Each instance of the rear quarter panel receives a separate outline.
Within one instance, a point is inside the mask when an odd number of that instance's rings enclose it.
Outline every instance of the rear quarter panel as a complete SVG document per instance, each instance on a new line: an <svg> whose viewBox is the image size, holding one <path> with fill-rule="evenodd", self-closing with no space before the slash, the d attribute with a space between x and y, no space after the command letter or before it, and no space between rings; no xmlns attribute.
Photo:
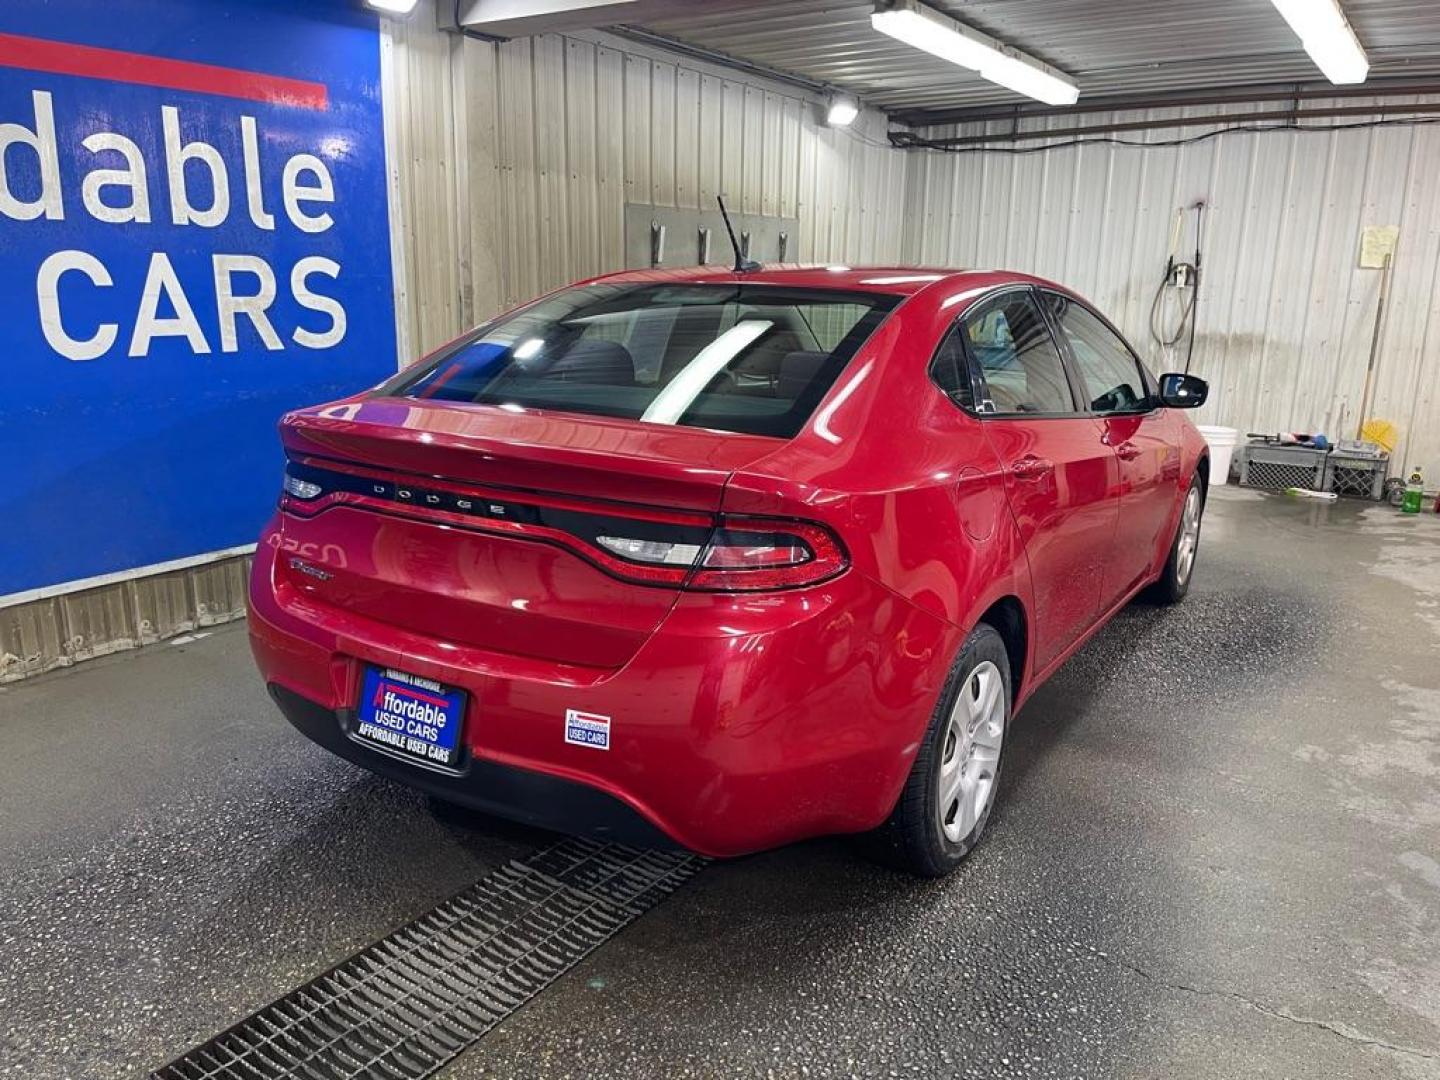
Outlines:
<svg viewBox="0 0 1440 1080"><path fill-rule="evenodd" d="M964 413L930 380L928 368L936 347L964 305L962 290L974 291L973 279L965 286L934 285L903 302L862 348L797 439L737 472L726 487L723 504L726 512L809 517L832 526L848 548L853 571L867 575L903 599L944 620L951 633L926 674L936 695L957 650L982 613L998 599L1014 595L1028 612L1031 597L1028 572L1005 497L1001 466L978 421Z"/></svg>

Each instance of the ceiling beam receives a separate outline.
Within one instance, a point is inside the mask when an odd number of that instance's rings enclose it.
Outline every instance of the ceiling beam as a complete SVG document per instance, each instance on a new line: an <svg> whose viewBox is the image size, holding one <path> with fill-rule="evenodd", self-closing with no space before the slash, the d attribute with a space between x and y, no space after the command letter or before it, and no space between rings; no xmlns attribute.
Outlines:
<svg viewBox="0 0 1440 1080"><path fill-rule="evenodd" d="M512 38L603 27L619 23L631 23L695 13L695 0L458 0L440 0L439 19L442 29L459 29L496 38ZM753 7L760 6L760 0L710 0L706 10Z"/></svg>
<svg viewBox="0 0 1440 1080"><path fill-rule="evenodd" d="M916 127L1001 121L1006 122L1059 115L1069 116L1107 112L1181 108L1194 106L1369 97L1423 96L1440 94L1440 79L1372 80L1362 85L1340 86L1319 82L1288 82L1147 95L1117 95L1084 97L1075 106L1055 107L1039 104L985 105L948 109L888 109L892 121Z"/></svg>
<svg viewBox="0 0 1440 1080"><path fill-rule="evenodd" d="M1223 113L1121 122L1113 121L1059 128L1015 130L1004 132L936 138L924 137L908 131L892 130L889 135L893 145L904 148L925 147L940 149L981 148L1027 141L1048 141L1191 126L1246 127L1259 124L1276 126L1278 130L1301 130L1305 120L1323 118L1353 119L1359 123L1375 117L1409 116L1429 117L1440 112L1440 101L1417 103L1391 102L1352 106L1295 107L1246 113Z"/></svg>

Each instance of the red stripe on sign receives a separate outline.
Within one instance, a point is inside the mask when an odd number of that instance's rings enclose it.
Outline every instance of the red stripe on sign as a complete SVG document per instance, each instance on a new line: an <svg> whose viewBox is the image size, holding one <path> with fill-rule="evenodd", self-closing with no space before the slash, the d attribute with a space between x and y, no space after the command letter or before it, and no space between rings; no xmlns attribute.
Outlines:
<svg viewBox="0 0 1440 1080"><path fill-rule="evenodd" d="M393 690L403 696L409 695L439 707L448 707L450 703L446 699L429 694L424 691L408 685L390 683L384 684L385 688Z"/></svg>
<svg viewBox="0 0 1440 1080"><path fill-rule="evenodd" d="M0 33L0 66L57 74L85 77L185 91L190 91L318 110L328 108L328 90L325 84L212 65L164 58L137 53Z"/></svg>

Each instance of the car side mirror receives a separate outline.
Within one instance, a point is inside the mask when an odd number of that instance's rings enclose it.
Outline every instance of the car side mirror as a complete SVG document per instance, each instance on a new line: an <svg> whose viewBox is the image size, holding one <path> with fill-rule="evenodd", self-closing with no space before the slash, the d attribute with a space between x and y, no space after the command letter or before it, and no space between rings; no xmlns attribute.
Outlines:
<svg viewBox="0 0 1440 1080"><path fill-rule="evenodd" d="M1199 377L1184 373L1166 373L1159 377L1159 398L1163 405L1172 408L1195 408L1204 404L1208 396L1208 383Z"/></svg>

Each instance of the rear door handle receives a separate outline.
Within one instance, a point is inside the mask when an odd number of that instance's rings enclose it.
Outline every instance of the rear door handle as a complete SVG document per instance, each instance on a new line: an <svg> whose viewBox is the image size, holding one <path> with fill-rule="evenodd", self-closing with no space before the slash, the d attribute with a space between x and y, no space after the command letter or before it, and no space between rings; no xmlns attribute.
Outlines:
<svg viewBox="0 0 1440 1080"><path fill-rule="evenodd" d="M1020 480L1040 480L1052 473L1054 468L1053 462L1030 455L1019 459L1011 465L1011 471L1013 476Z"/></svg>
<svg viewBox="0 0 1440 1080"><path fill-rule="evenodd" d="M1142 451L1133 442L1125 441L1114 448L1117 455L1121 460L1130 461L1140 456Z"/></svg>

